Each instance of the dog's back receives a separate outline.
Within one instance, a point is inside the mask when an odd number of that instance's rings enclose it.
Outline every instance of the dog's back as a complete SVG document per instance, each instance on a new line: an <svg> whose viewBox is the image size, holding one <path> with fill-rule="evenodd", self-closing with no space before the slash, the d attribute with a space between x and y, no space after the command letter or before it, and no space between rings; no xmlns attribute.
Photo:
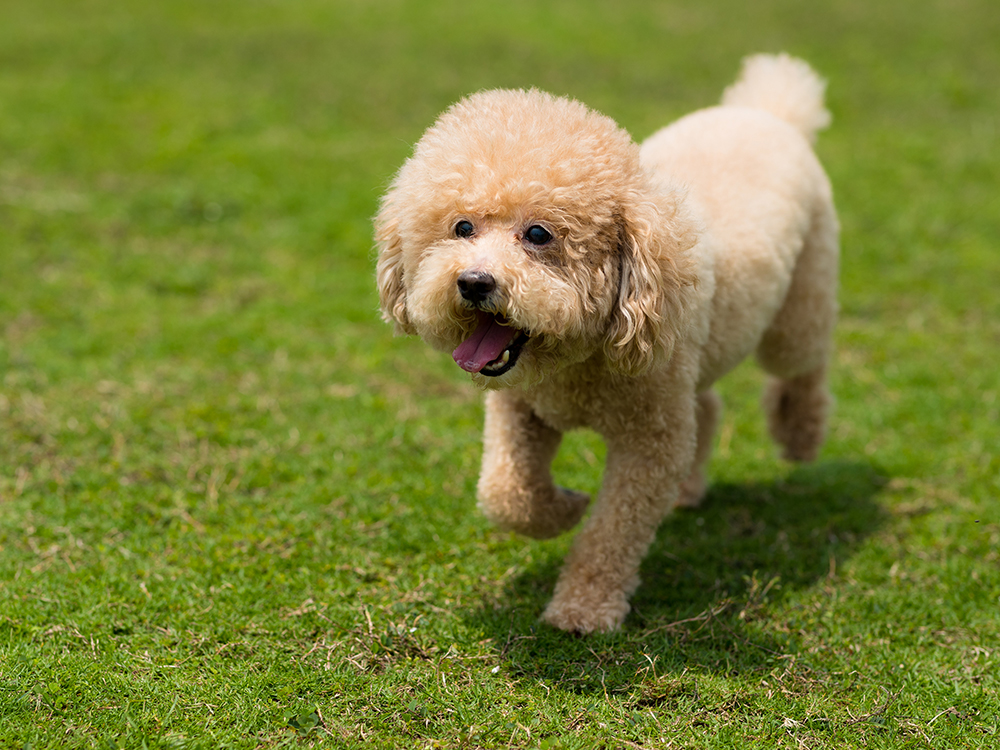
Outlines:
<svg viewBox="0 0 1000 750"><path fill-rule="evenodd" d="M822 102L823 82L804 62L783 55L750 57L739 80L725 91L722 105L693 113L651 136L642 146L643 164L686 190L688 206L705 228L696 253L704 275L714 275L711 327L702 362L702 380L706 387L757 348L784 304L804 247L816 243L832 275L836 275L837 231L829 182L810 145L815 133L830 120Z"/></svg>

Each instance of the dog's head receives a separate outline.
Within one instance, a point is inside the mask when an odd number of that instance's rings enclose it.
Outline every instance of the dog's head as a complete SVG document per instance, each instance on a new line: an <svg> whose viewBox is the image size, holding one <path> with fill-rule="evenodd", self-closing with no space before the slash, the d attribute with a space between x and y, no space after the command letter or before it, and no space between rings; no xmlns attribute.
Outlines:
<svg viewBox="0 0 1000 750"><path fill-rule="evenodd" d="M384 198L376 222L378 286L383 317L403 332L417 334L434 347L452 352L456 361L481 386L495 388L535 383L552 371L600 353L609 368L637 375L670 350L684 323L684 310L694 279L686 254L695 234L682 212L679 194L656 184L640 166L638 146L613 121L575 102L534 91L493 91L477 94L453 106L425 133Z"/></svg>

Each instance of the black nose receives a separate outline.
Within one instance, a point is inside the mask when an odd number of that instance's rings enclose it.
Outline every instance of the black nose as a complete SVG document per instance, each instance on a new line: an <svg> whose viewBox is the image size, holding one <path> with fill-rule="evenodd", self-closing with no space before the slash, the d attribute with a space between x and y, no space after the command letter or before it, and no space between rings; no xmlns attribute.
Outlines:
<svg viewBox="0 0 1000 750"><path fill-rule="evenodd" d="M484 271L470 270L462 273L457 280L457 285L462 296L466 300L473 303L481 303L496 289L496 282L493 276Z"/></svg>

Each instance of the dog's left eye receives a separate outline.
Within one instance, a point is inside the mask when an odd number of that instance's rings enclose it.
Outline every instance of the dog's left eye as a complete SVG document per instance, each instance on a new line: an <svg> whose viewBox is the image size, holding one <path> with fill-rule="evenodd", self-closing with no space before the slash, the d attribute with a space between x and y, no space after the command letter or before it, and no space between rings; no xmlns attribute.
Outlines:
<svg viewBox="0 0 1000 750"><path fill-rule="evenodd" d="M532 225L524 232L524 238L533 245L538 246L543 246L552 241L553 235L546 229L539 225Z"/></svg>

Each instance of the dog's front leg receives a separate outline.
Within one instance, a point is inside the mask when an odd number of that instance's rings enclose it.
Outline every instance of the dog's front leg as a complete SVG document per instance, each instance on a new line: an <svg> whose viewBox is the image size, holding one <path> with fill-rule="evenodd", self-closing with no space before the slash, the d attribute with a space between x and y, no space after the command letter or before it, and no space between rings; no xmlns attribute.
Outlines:
<svg viewBox="0 0 1000 750"><path fill-rule="evenodd" d="M582 633L613 630L621 624L630 609L628 599L639 584L638 569L662 519L677 502L680 483L689 473L695 447L694 411L678 417L678 423L669 430L629 433L608 441L608 457L604 483L595 509L576 539L557 583L553 598L543 614L543 619L558 628Z"/></svg>
<svg viewBox="0 0 1000 750"><path fill-rule="evenodd" d="M529 406L508 391L489 393L486 400L483 465L478 487L479 507L487 517L499 526L535 538L548 538L572 528L581 518L589 502L589 496L557 487L553 483L550 471L551 462L558 448L562 434L544 423Z"/></svg>

